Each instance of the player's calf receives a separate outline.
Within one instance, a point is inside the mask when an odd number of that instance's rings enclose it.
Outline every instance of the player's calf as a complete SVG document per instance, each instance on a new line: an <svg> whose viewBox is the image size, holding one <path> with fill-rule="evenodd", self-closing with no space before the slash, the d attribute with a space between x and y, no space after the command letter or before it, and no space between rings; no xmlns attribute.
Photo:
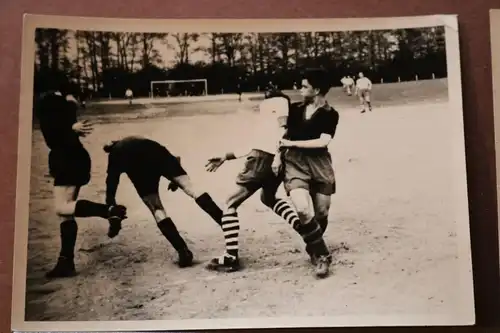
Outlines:
<svg viewBox="0 0 500 333"><path fill-rule="evenodd" d="M216 271L227 272L233 272L241 269L238 252L239 247L238 246L239 229L240 229L237 210L241 204L257 191L255 188L237 184L235 188L228 197L225 203L224 213L221 220L221 225L224 235L226 251L222 256L212 259L207 266L207 269Z"/></svg>
<svg viewBox="0 0 500 333"><path fill-rule="evenodd" d="M325 242L323 238L321 228L317 222L313 219L307 223L302 225L301 230L301 234L306 244L306 248L311 258L312 263L315 267L315 275L320 278L326 277L329 273L329 267L331 263L331 255Z"/></svg>
<svg viewBox="0 0 500 333"><path fill-rule="evenodd" d="M177 263L181 268L188 267L193 264L193 255L186 243L180 234L175 224L170 217L167 216L160 199L159 194L151 194L143 197L142 199L153 215L159 229L162 234L177 252L179 259Z"/></svg>
<svg viewBox="0 0 500 333"><path fill-rule="evenodd" d="M207 266L207 269L222 272L233 272L240 269L238 240L240 227L239 222L238 215L235 209L230 209L225 212L222 218L222 228L224 235L226 251L222 256L212 259Z"/></svg>
<svg viewBox="0 0 500 333"><path fill-rule="evenodd" d="M204 211L220 226L223 213L219 206L216 204L212 198L207 192L203 191L195 186L187 175L183 175L174 178L174 183L182 189L184 193L193 198L198 206Z"/></svg>
<svg viewBox="0 0 500 333"><path fill-rule="evenodd" d="M171 218L167 217L162 220L156 223L159 229L163 235L171 244L178 253L178 259L177 263L179 267L183 268L187 267L192 266L193 262L193 254L188 247L186 243L180 234L174 223Z"/></svg>
<svg viewBox="0 0 500 333"><path fill-rule="evenodd" d="M76 275L76 271L74 261L74 250L76 242L77 237L78 227L76 222L73 218L69 217L64 221L60 223L60 232L61 248L57 262L54 268L47 273L46 277L50 279L57 278L72 277Z"/></svg>
<svg viewBox="0 0 500 333"><path fill-rule="evenodd" d="M331 203L331 197L332 196L316 194L316 199L314 205L314 209L315 213L314 217L315 219L318 223L319 224L323 234L325 233L328 226L328 219L329 211Z"/></svg>
<svg viewBox="0 0 500 333"><path fill-rule="evenodd" d="M314 217L312 198L309 195L308 190L298 188L290 191L290 197L297 211L299 217L301 221L301 225L298 231L306 244L306 250L311 257L311 261L315 267L315 275L320 278L327 276L329 272L329 264L331 261L329 250L323 238L323 233L320 226Z"/></svg>

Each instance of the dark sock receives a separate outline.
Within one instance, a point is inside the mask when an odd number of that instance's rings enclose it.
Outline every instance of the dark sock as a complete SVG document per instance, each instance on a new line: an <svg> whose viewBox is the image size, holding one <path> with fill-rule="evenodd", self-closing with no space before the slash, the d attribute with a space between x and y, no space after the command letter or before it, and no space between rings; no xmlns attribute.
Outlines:
<svg viewBox="0 0 500 333"><path fill-rule="evenodd" d="M240 229L238 216L236 212L234 213L224 214L222 218L222 229L224 234L226 249L227 253L233 256L238 257L238 243L239 231Z"/></svg>
<svg viewBox="0 0 500 333"><path fill-rule="evenodd" d="M60 223L60 233L61 245L60 256L69 259L74 259L74 250L76 242L77 236L78 226L75 220L68 220Z"/></svg>
<svg viewBox="0 0 500 333"><path fill-rule="evenodd" d="M314 218L308 223L303 225L299 228L299 232L310 250L315 254L319 256L322 255L329 255L329 251L323 238L322 234L323 234L322 230L320 226Z"/></svg>
<svg viewBox="0 0 500 333"><path fill-rule="evenodd" d="M75 207L75 216L78 217L95 217L95 216L104 218L108 218L109 206L105 204L97 203L91 201L85 200L78 200Z"/></svg>
<svg viewBox="0 0 500 333"><path fill-rule="evenodd" d="M195 201L199 207L203 210L214 219L214 220L218 225L222 225L222 221L223 212L213 200L209 194L208 193L204 193L198 197Z"/></svg>
<svg viewBox="0 0 500 333"><path fill-rule="evenodd" d="M300 221L298 215L292 206L285 200L281 199L277 199L276 202L272 208L275 213L282 218L290 225L291 225L294 230L298 231L298 229L301 226Z"/></svg>
<svg viewBox="0 0 500 333"><path fill-rule="evenodd" d="M322 231L322 235L324 234L327 228L328 224L328 219L326 218L322 219L317 219L317 221Z"/></svg>
<svg viewBox="0 0 500 333"><path fill-rule="evenodd" d="M187 245L182 237L179 233L178 230L172 220L172 219L168 217L157 223L158 227L162 233L165 237L178 252L183 252L188 248Z"/></svg>

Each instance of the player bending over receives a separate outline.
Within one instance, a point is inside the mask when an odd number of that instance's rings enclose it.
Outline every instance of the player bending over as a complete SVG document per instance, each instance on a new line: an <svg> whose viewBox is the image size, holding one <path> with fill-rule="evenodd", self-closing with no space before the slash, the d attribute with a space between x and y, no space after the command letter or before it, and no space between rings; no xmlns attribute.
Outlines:
<svg viewBox="0 0 500 333"><path fill-rule="evenodd" d="M365 113L367 107L372 112L371 99L370 97L372 88L372 84L371 80L364 76L364 75L361 71L358 75L359 77L356 82L356 93L360 100L361 105L362 109L361 113Z"/></svg>
<svg viewBox="0 0 500 333"><path fill-rule="evenodd" d="M47 278L69 277L76 275L74 260L74 251L78 228L75 217L100 217L104 219L109 219L111 228L111 224L126 218L126 207L119 205L98 203L78 198L81 187L89 183L91 176L91 159L86 149L80 141L80 137L84 137L90 134L93 128L87 121L77 121L77 102L72 98L66 98L61 91L51 91L41 97L36 106L36 112L44 139L49 149L49 172L53 180L53 190L55 201L55 211L58 217L60 225L60 231L61 247L57 263L53 269L46 274Z"/></svg>
<svg viewBox="0 0 500 333"><path fill-rule="evenodd" d="M111 205L115 204L115 198L121 174L126 173L142 200L152 213L161 232L179 254L178 266L183 267L192 266L193 256L186 243L179 233L173 221L166 213L159 196L159 184L162 176L170 181L169 189L174 191L179 187L189 196L194 199L198 206L214 219L216 223L221 225L222 211L212 199L209 194L199 189L193 184L180 162L180 158L173 156L167 148L155 141L139 136L130 136L104 145L104 150L108 154L108 163L106 185L106 202ZM116 236L121 228L121 221L113 223L112 237Z"/></svg>
<svg viewBox="0 0 500 333"><path fill-rule="evenodd" d="M276 197L276 193L282 181L282 175L273 173L273 162L278 149L278 144L284 133L284 126L289 104L289 98L276 90L267 94L267 98L260 106L260 112L257 126L259 134L254 140L247 141L251 148L241 149L240 153L230 152L221 157L211 158L207 164L207 171L215 172L225 161L246 157L245 166L237 177L234 189L226 200L222 224L225 239L226 249L225 254L218 258L214 258L208 265L208 269L230 272L240 269L238 254L239 223L237 209L258 190L262 189L260 198L261 202L286 221L307 241L308 235L302 232L300 220L294 208L285 200Z"/></svg>
<svg viewBox="0 0 500 333"><path fill-rule="evenodd" d="M327 227L331 197L335 192L335 179L331 156L327 148L335 133L339 118L338 112L328 105L325 96L330 88L327 73L321 69L305 71L301 92L304 101L291 104L286 125L287 129L286 138L281 141L284 172L284 187L296 209L303 226L303 233L308 235L307 240L307 251L311 255L317 277L324 277L328 276L331 256L323 238L324 233ZM280 159L276 158L274 163L280 163Z"/></svg>

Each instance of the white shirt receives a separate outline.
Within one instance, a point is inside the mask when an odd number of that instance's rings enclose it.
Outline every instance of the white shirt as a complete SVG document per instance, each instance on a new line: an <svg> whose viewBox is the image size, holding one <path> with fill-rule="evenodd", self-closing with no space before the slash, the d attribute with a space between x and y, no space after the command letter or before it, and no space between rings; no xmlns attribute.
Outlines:
<svg viewBox="0 0 500 333"><path fill-rule="evenodd" d="M368 78L364 77L357 79L356 84L357 88L362 90L365 89L371 89L372 83Z"/></svg>
<svg viewBox="0 0 500 333"><path fill-rule="evenodd" d="M128 89L126 91L126 97L132 97L133 95L133 94L132 90Z"/></svg>
<svg viewBox="0 0 500 333"><path fill-rule="evenodd" d="M346 78L345 80L345 84L348 85L352 85L354 84L354 80L353 79L349 77L350 78Z"/></svg>
<svg viewBox="0 0 500 333"><path fill-rule="evenodd" d="M255 122L248 125L254 128L253 134L245 144L240 146L235 153L236 156L243 156L248 153L253 149L261 150L273 154L277 152L278 145L283 133L280 122L288 116L288 100L283 97L275 97L263 100L259 106L259 114L254 118Z"/></svg>
<svg viewBox="0 0 500 333"><path fill-rule="evenodd" d="M287 117L288 115L288 100L283 97L275 97L265 100L259 105L258 130L259 135L255 138L253 148L258 149L274 154L276 153L279 141L282 137L283 130L280 127L280 118Z"/></svg>

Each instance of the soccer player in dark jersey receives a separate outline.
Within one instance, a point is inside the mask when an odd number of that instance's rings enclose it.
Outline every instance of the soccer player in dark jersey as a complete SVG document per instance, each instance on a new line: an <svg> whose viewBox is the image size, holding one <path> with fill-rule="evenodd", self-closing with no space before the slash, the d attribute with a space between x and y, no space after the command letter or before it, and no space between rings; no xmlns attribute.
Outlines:
<svg viewBox="0 0 500 333"><path fill-rule="evenodd" d="M267 91L265 101L260 104L260 110L257 123L254 127L258 128L259 132L253 140L247 140L246 147L240 147L239 152L235 151L229 152L222 156L211 158L206 165L207 171L214 172L226 161L242 158L246 158L244 169L237 176L235 187L225 202L224 214L222 220L222 228L224 232L226 247L225 253L221 256L212 260L207 267L208 269L227 272L232 272L240 269L238 240L239 230L238 208L257 191L261 189L261 202L279 216L289 223L294 229L300 233L301 224L294 207L285 200L276 196L277 191L283 180L282 173L274 174L272 167L275 155L279 153L279 142L282 137L290 102L289 97L277 90Z"/></svg>
<svg viewBox="0 0 500 333"><path fill-rule="evenodd" d="M179 254L178 266L183 267L191 266L193 261L193 255L170 217L166 213L159 196L159 184L162 176L170 181L169 189L173 191L180 187L188 196L194 199L197 205L209 215L220 227L222 216L222 211L207 192L203 192L194 185L180 163L180 158L173 155L166 147L155 141L139 136L130 136L104 145L104 151L108 153L108 163L106 185L106 202L111 205L115 205L115 198L121 174L126 173L142 200L152 213L161 232ZM115 233L111 236L116 236L121 228L120 220L115 223Z"/></svg>
<svg viewBox="0 0 500 333"><path fill-rule="evenodd" d="M238 101L241 102L242 100L242 89L243 89L242 85L243 81L241 77L238 77L236 85L236 92L238 95Z"/></svg>
<svg viewBox="0 0 500 333"><path fill-rule="evenodd" d="M325 96L331 87L326 71L319 69L306 70L302 81L301 94L304 101L291 104L287 121L287 129L286 136L281 142L284 171L284 186L298 212L299 216L303 225L303 232L309 234L307 250L316 266L316 275L321 278L328 275L331 262L331 256L322 236L326 229L328 222L328 215L331 202L331 196L335 193L336 185L331 156L328 150L328 146L335 134L340 115L327 102Z"/></svg>
<svg viewBox="0 0 500 333"><path fill-rule="evenodd" d="M43 94L35 106L35 110L44 139L49 149L49 172L53 179L55 203L55 211L60 221L61 249L57 263L53 269L45 275L49 278L69 277L76 275L74 260L74 250L78 228L75 217L101 217L110 221L110 229L112 223L126 218L126 207L119 205L107 205L77 198L81 187L89 183L91 176L91 159L87 151L79 139L88 135L92 132L92 125L86 121L77 121L77 102L71 98L66 98L64 91L54 90Z"/></svg>

